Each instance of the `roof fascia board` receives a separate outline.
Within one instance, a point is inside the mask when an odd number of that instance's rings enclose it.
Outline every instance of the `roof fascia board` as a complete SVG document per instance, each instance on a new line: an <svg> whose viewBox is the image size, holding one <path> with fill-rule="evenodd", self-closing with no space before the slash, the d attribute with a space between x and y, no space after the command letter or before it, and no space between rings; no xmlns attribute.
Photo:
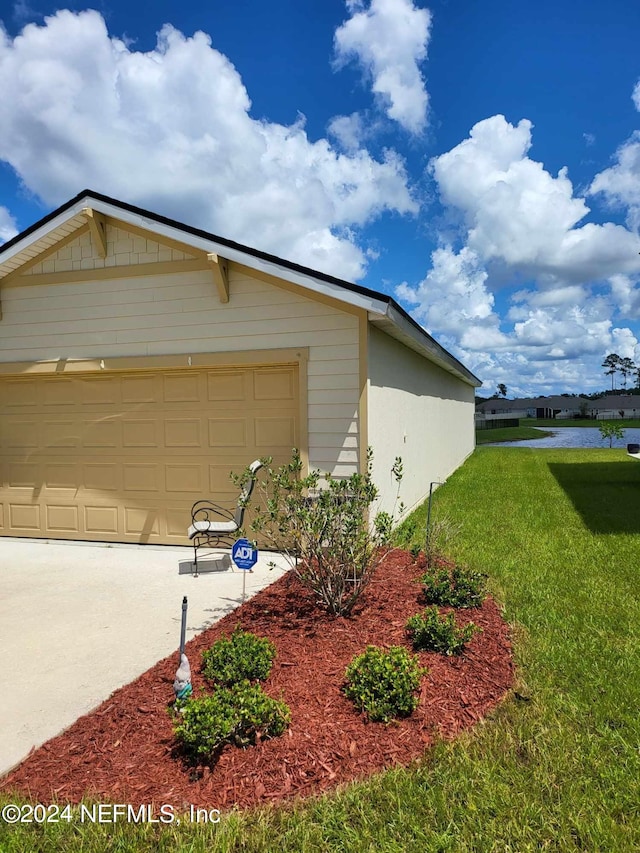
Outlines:
<svg viewBox="0 0 640 853"><path fill-rule="evenodd" d="M483 383L460 362L431 337L426 331L417 326L391 301L386 307L385 315L389 321L411 339L415 343L428 359L444 367L449 371L475 387L480 387Z"/></svg>
<svg viewBox="0 0 640 853"><path fill-rule="evenodd" d="M1 255L0 258L0 264L10 260L30 245L36 242L57 228L65 224L76 216L81 213L81 208L89 206L86 203L63 211L56 217L43 223L37 230L27 233L23 239L10 246L6 249L0 246Z"/></svg>
<svg viewBox="0 0 640 853"><path fill-rule="evenodd" d="M386 302L367 295L351 291L342 286L325 281L312 275L291 269L277 262L257 257L219 242L192 234L186 231L93 198L89 195L93 208L108 216L191 246L208 254L215 254L228 260L282 279L312 291L318 292L368 311L384 314Z"/></svg>

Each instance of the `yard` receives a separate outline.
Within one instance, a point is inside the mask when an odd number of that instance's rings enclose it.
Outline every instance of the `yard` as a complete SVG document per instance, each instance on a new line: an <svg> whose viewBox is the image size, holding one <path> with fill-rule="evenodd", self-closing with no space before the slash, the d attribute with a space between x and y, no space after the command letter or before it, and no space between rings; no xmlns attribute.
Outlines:
<svg viewBox="0 0 640 853"><path fill-rule="evenodd" d="M640 466L620 450L531 450L524 448L481 448L435 493L432 520L448 518L462 527L448 549L456 559L489 572L491 588L513 626L519 677L514 693L486 721L453 742L440 742L415 767L389 771L335 793L284 808L231 813L215 825L197 826L183 820L180 826L61 823L40 826L0 827L0 850L9 852L74 850L255 851L347 850L360 851L490 851L585 850L628 851L640 848L640 718L640 607L638 587L638 558L640 554ZM414 543L423 541L426 506L415 515Z"/></svg>

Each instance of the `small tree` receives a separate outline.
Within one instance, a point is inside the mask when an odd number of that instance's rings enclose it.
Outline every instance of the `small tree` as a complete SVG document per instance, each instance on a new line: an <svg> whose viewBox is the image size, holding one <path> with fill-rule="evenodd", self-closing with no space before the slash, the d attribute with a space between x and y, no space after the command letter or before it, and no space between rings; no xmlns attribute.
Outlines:
<svg viewBox="0 0 640 853"><path fill-rule="evenodd" d="M270 468L271 459L265 460L266 471L254 490L252 531L270 547L283 553L300 581L312 591L321 605L332 615L348 615L387 552L393 523L393 513L380 512L370 521L369 510L379 493L372 480L372 451L368 450L366 471L341 479L325 473L325 487L319 488L321 476L317 469L302 477L302 464L298 449L293 449L291 462L277 468ZM392 473L399 487L402 476L402 461L398 456L392 468ZM238 483L244 474L231 476ZM400 503L399 512L404 510Z"/></svg>
<svg viewBox="0 0 640 853"><path fill-rule="evenodd" d="M604 421L599 426L600 433L603 440L609 439L609 447L612 447L613 438L620 439L624 437L623 429L621 425L612 422Z"/></svg>
<svg viewBox="0 0 640 853"><path fill-rule="evenodd" d="M627 384L627 377L635 372L636 366L631 358L626 357L621 359L618 366L618 370L621 372L623 379L623 386L626 391Z"/></svg>
<svg viewBox="0 0 640 853"><path fill-rule="evenodd" d="M498 392L502 397L506 398L507 394L507 388L505 384L501 383L499 383L497 387L498 388Z"/></svg>
<svg viewBox="0 0 640 853"><path fill-rule="evenodd" d="M605 370L605 375L611 375L612 387L612 392L614 389L614 378L615 374L620 368L621 359L619 355L615 353L608 354L601 365Z"/></svg>

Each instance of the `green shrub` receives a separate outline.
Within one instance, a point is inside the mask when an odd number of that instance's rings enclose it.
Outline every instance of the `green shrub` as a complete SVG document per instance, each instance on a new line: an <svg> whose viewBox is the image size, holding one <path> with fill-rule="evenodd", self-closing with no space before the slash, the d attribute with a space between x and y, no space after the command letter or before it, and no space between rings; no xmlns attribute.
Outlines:
<svg viewBox="0 0 640 853"><path fill-rule="evenodd" d="M257 740L279 736L287 729L290 719L290 710L285 703L267 696L260 686L244 681L229 688L220 686L214 694L189 699L183 706L174 725L174 733L191 759L205 760L212 757L227 743L234 743L239 746L255 744Z"/></svg>
<svg viewBox="0 0 640 853"><path fill-rule="evenodd" d="M423 671L419 665L417 656L412 655L403 647L395 646L386 651L374 646L368 646L364 653L354 658L347 668L345 693L356 705L359 709L365 711L370 720L386 722L393 717L410 715L417 706L419 699L414 695L419 686Z"/></svg>
<svg viewBox="0 0 640 853"><path fill-rule="evenodd" d="M427 603L464 608L477 607L481 605L485 595L485 589L486 575L468 568L456 566L451 570L445 568L428 570L420 579L423 587L423 592Z"/></svg>
<svg viewBox="0 0 640 853"><path fill-rule="evenodd" d="M481 630L473 623L469 623L461 629L456 626L454 614L450 613L446 616L440 616L438 609L435 605L426 609L422 615L418 614L412 617L407 621L406 628L412 639L414 649L435 651L449 655L460 654L475 633Z"/></svg>
<svg viewBox="0 0 640 853"><path fill-rule="evenodd" d="M281 552L289 562L293 572L307 589L311 590L319 604L333 615L346 615L350 613L389 548L398 494L392 512L373 512L373 506L378 497L378 490L373 481L372 454L368 448L366 471L342 478L315 469L303 477L303 464L298 450L294 448L290 462L277 468L271 467L271 459L265 458L265 471L257 483L252 500L252 530L269 548ZM399 488L403 474L401 457L396 457L391 472ZM230 476L236 484L244 482L247 471ZM400 502L398 509L400 515L404 509Z"/></svg>
<svg viewBox="0 0 640 853"><path fill-rule="evenodd" d="M241 681L262 681L268 677L276 654L275 646L268 639L258 637L251 633L236 629L230 637L223 637L218 640L207 650L203 651L203 674L210 680L222 685L231 685Z"/></svg>

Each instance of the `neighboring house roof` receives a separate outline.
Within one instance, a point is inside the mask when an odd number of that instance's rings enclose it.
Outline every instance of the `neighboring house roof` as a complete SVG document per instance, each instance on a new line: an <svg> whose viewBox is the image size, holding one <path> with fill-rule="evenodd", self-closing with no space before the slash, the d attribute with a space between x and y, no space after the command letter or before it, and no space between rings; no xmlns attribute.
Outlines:
<svg viewBox="0 0 640 853"><path fill-rule="evenodd" d="M589 401L584 397L564 397L557 395L555 396L507 400L500 398L493 398L478 404L477 411L489 411L493 410L503 412L539 408L544 408L564 410L573 410L578 411L581 404Z"/></svg>
<svg viewBox="0 0 640 853"><path fill-rule="evenodd" d="M610 395L590 401L587 407L591 410L603 410L610 409L614 410L625 409L640 409L640 395L632 395Z"/></svg>
<svg viewBox="0 0 640 853"><path fill-rule="evenodd" d="M257 250L90 190L84 190L76 196L0 247L0 280L10 274L87 223L82 211L89 207L106 216L143 228L209 253L219 254L227 259L278 277L312 291L367 310L370 322L435 364L472 386L479 387L482 383L475 375L425 331L392 297Z"/></svg>

